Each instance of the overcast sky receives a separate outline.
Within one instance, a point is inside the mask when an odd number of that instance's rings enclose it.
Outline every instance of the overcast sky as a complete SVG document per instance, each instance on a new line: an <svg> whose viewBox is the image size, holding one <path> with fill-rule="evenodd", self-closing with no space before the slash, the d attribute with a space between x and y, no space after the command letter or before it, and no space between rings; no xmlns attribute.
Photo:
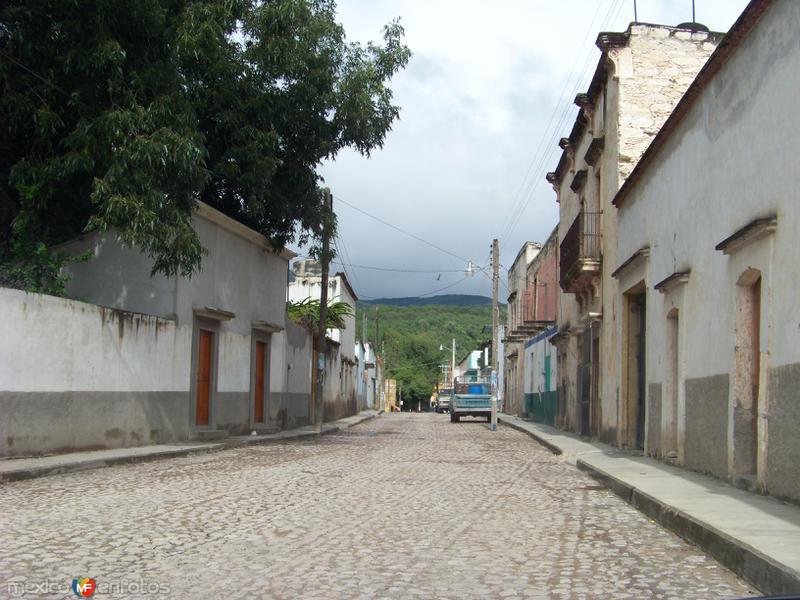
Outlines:
<svg viewBox="0 0 800 600"><path fill-rule="evenodd" d="M407 68L390 83L402 111L383 147L368 159L347 151L320 169L333 193L340 226L339 260L353 265L431 271L436 273L398 273L346 267L348 277L361 299L421 295L435 292L491 295L491 280L480 274L464 279L465 259L487 266L492 237L500 237L501 264L509 267L524 241L544 241L558 221L558 204L543 174L555 168L558 157L557 139L568 134L578 109L571 103L576 92L584 91L600 55L594 43L599 30L623 31L633 19L633 0L339 0L339 16L351 41L379 40L383 24L399 16L406 32L406 42L414 54ZM691 19L691 0L638 0L639 21L674 25ZM747 0L696 0L698 21L717 31L726 31L746 6ZM409 237L345 205L345 201L445 250L448 254ZM522 201L522 210L515 213L512 208Z"/></svg>

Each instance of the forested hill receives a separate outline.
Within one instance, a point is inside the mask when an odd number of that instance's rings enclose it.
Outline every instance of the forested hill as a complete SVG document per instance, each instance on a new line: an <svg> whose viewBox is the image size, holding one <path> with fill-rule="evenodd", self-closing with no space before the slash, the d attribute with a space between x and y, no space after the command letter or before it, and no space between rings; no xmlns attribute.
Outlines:
<svg viewBox="0 0 800 600"><path fill-rule="evenodd" d="M370 306L378 305L399 306L443 305L450 306L482 306L491 305L492 299L488 297L477 295L453 294L451 295L442 295L427 297L383 298L379 299L359 301L359 305Z"/></svg>
<svg viewBox="0 0 800 600"><path fill-rule="evenodd" d="M357 337L364 340L362 329L364 314L367 318L366 340L373 343L377 340L379 351L382 343L386 356L387 375L396 379L403 388L404 399L422 400L426 404L441 370L439 365L451 362L452 338L456 339L456 360L460 361L469 351L477 349L481 342L489 340L492 335L483 329L492 323L491 300L484 298L487 303L480 305L458 304L421 304L411 303L404 305L382 304L359 304L356 315ZM440 296L435 299L448 298L483 298L479 296ZM424 300L418 298L394 299L395 300ZM504 318L505 307L501 307L501 318Z"/></svg>

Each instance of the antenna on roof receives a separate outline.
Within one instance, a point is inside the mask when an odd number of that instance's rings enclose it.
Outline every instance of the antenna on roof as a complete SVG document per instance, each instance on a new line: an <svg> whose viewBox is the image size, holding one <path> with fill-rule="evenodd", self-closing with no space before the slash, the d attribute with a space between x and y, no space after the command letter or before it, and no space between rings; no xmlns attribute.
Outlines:
<svg viewBox="0 0 800 600"><path fill-rule="evenodd" d="M633 0L634 12L634 23L637 23L638 21L637 4L636 0Z"/></svg>
<svg viewBox="0 0 800 600"><path fill-rule="evenodd" d="M692 0L692 22L696 22L695 11L695 0Z"/></svg>

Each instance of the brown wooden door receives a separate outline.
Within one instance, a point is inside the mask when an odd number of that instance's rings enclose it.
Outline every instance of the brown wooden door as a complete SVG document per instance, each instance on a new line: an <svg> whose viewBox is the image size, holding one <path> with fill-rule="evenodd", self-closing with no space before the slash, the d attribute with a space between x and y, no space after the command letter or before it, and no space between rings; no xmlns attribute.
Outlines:
<svg viewBox="0 0 800 600"><path fill-rule="evenodd" d="M196 418L196 426L209 425L209 413L211 386L211 373L213 332L201 329L199 337L197 372Z"/></svg>
<svg viewBox="0 0 800 600"><path fill-rule="evenodd" d="M259 423L264 423L265 401L265 373L266 351L266 342L256 341L255 348L255 377L254 400L254 422Z"/></svg>

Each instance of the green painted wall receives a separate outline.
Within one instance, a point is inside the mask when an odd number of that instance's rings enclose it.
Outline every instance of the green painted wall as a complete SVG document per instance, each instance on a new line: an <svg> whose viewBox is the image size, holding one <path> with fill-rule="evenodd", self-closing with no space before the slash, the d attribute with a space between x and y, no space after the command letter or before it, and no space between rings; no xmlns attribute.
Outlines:
<svg viewBox="0 0 800 600"><path fill-rule="evenodd" d="M555 419L557 408L557 391L539 393L531 393L525 394L525 411L533 421L553 426L555 425Z"/></svg>

